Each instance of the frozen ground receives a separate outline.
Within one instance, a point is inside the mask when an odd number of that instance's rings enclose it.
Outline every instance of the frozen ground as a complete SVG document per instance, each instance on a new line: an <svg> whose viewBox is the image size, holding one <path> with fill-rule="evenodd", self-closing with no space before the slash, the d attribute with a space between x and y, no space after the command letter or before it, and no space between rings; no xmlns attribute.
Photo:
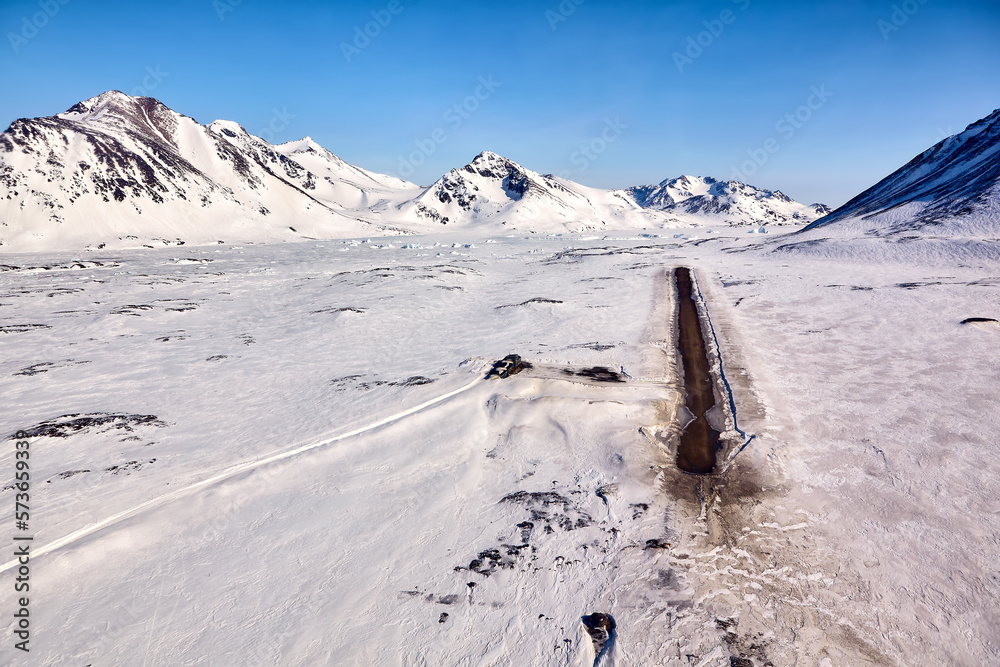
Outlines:
<svg viewBox="0 0 1000 667"><path fill-rule="evenodd" d="M593 649L579 617L599 611L614 616L618 632L601 665L979 665L1000 661L1000 516L997 512L998 326L960 323L965 317L1000 317L1000 267L983 259L949 263L940 252L899 263L746 249L757 236L724 232L674 238L485 238L425 237L366 243L336 241L58 255L5 255L0 280L0 420L4 434L32 428L32 529L37 557L32 563L32 653L2 649L5 663L30 665L594 665ZM668 446L679 384L672 349L670 267L692 266L710 312L740 429L754 437L717 478L693 478L676 472ZM510 379L481 381L489 362L514 351L535 367ZM597 366L626 371L627 383L602 383L567 372ZM13 478L13 447L0 453L0 479ZM3 608L14 610L13 586L4 586Z"/></svg>

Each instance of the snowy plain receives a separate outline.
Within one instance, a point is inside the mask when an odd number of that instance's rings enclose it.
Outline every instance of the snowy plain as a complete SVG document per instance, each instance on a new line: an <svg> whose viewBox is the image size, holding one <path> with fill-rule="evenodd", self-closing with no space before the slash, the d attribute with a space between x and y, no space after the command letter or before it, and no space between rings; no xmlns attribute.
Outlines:
<svg viewBox="0 0 1000 667"><path fill-rule="evenodd" d="M723 228L637 237L634 231L596 236L435 236L63 253L7 254L0 277L0 421L6 434L35 428L31 443L35 547L58 546L32 560L32 652L28 658L3 649L13 665L593 665L596 657L579 617L599 611L614 616L618 633L600 665L974 665L1000 662L1000 515L997 511L997 326L960 324L965 317L1000 317L1000 266L986 257L934 254L863 261L760 243L762 236ZM740 429L753 437L718 477L693 477L677 472L668 446L680 390L673 342L671 268L692 267L712 323ZM509 353L519 353L533 368L505 380L482 380L491 362ZM574 374L596 365L626 372L626 383L602 383ZM0 454L4 480L14 472L11 447ZM13 609L13 591L4 586L3 603Z"/></svg>

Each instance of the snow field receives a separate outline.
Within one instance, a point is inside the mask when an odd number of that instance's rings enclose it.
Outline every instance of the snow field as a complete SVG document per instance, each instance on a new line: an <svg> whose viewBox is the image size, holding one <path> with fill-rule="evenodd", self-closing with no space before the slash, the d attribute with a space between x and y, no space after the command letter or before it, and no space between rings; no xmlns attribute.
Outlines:
<svg viewBox="0 0 1000 667"><path fill-rule="evenodd" d="M105 264L72 269L72 255L8 255L0 295L2 422L9 433L69 414L155 415L157 422L113 421L58 437L32 438L32 521L39 546L250 461L357 429L467 387L495 359L517 352L536 367L504 381L482 381L401 420L225 478L86 535L33 561L33 638L46 664L167 664L592 665L594 657L579 617L599 610L615 617L619 636L603 665L726 665L739 654L761 665L989 664L998 658L996 548L1000 527L988 499L996 496L996 327L958 324L967 317L998 317L1000 275L989 261L872 261L757 248L748 237L649 239L620 234L615 239L538 238L416 238L417 249L385 241L126 251L85 257ZM669 453L669 425L678 397L665 272L679 263L693 268L711 315L741 429L756 436L719 480L677 474ZM595 365L626 369L633 382L603 385L562 373Z"/></svg>

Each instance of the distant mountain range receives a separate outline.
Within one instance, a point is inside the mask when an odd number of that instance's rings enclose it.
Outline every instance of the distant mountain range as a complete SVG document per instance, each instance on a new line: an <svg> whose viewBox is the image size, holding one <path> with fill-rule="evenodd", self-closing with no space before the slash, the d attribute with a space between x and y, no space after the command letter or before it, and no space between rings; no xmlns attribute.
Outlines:
<svg viewBox="0 0 1000 667"><path fill-rule="evenodd" d="M782 224L810 222L830 213L831 209L823 204L804 205L793 200L781 192L762 189L736 181L718 181L712 178L687 176L665 180L656 186L638 186L627 189L628 194L642 207L701 217L715 220L722 219L733 224Z"/></svg>
<svg viewBox="0 0 1000 667"><path fill-rule="evenodd" d="M387 235L468 229L548 233L725 225L799 224L814 221L830 211L824 205L801 205L781 193L736 182L686 176L622 190L595 189L551 175L541 175L495 153L484 152L462 168L450 171L427 188L348 164L308 138L274 146L227 120L203 125L149 97L131 97L115 90L82 102L55 116L16 120L0 137L0 251L18 251L149 246Z"/></svg>
<svg viewBox="0 0 1000 667"><path fill-rule="evenodd" d="M404 216L446 225L487 227L497 226L531 232L560 232L570 230L632 229L656 227L660 220L651 216L622 190L605 190L587 187L552 175L541 175L493 152L483 152L462 168L452 170L440 178L413 200L405 202L399 207Z"/></svg>

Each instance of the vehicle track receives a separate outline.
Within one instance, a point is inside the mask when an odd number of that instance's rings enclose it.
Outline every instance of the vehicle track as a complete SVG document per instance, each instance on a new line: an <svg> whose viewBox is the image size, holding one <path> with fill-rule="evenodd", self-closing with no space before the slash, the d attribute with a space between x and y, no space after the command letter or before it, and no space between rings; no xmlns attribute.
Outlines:
<svg viewBox="0 0 1000 667"><path fill-rule="evenodd" d="M136 506L84 527L32 551L30 555L33 559L71 544L81 539L143 512L165 504L171 501L228 479L236 475L327 445L367 432L400 420L469 390L481 382L484 377L478 373L475 379L463 386L424 402L418 405L356 429L331 437L301 445L260 458L242 462L228 467L213 476L144 502ZM4 572L17 566L20 562L16 559L0 565L0 572Z"/></svg>

